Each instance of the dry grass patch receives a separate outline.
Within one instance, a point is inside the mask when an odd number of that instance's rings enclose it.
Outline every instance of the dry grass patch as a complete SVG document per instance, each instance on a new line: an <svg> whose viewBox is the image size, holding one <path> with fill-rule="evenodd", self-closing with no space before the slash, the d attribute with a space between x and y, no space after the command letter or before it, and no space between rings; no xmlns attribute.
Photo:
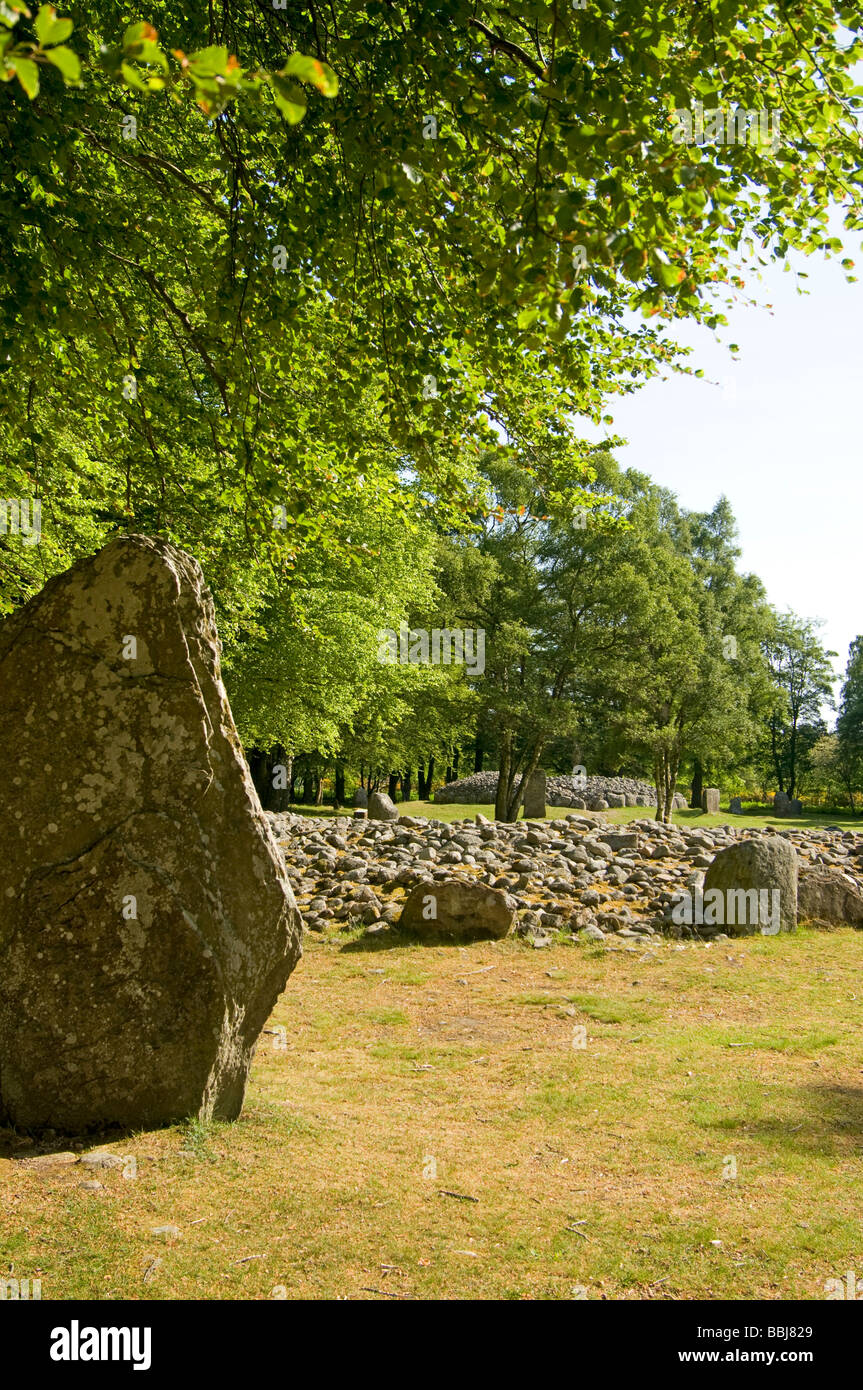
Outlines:
<svg viewBox="0 0 863 1390"><path fill-rule="evenodd" d="M673 943L531 949L515 941L436 947L313 937L260 1043L244 1115L236 1124L199 1125L86 1142L136 1160L137 1176L84 1171L80 1164L27 1163L24 1137L6 1133L0 1146L3 1272L42 1280L43 1297L270 1298L320 1297L571 1298L580 1285L594 1298L822 1297L825 1278L863 1267L859 1190L863 1144L863 1087L858 990L863 962L863 934L844 930L676 948ZM573 1046L577 1028L586 1031L586 1047Z"/></svg>

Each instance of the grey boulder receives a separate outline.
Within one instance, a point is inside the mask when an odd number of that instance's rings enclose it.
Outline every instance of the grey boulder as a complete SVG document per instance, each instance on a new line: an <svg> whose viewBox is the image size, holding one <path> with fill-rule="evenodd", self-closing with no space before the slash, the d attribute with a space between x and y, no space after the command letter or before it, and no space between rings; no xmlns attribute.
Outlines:
<svg viewBox="0 0 863 1390"><path fill-rule="evenodd" d="M820 922L830 925L847 925L863 930L863 896L857 886L838 869L820 869L801 871L798 886L798 920Z"/></svg>
<svg viewBox="0 0 863 1390"><path fill-rule="evenodd" d="M368 808L369 820L394 821L399 819L399 811L395 804L386 793L374 792L369 799Z"/></svg>
<svg viewBox="0 0 863 1390"><path fill-rule="evenodd" d="M504 938L513 927L516 917L516 903L510 895L498 889L459 879L424 881L417 884L406 900L398 925L426 938L446 937L471 938Z"/></svg>
<svg viewBox="0 0 863 1390"><path fill-rule="evenodd" d="M710 892L717 890L722 894L722 921L730 935L773 934L775 928L785 931L794 930L797 920L798 857L793 846L780 836L768 836L745 840L719 852L707 870L704 881L705 913Z"/></svg>

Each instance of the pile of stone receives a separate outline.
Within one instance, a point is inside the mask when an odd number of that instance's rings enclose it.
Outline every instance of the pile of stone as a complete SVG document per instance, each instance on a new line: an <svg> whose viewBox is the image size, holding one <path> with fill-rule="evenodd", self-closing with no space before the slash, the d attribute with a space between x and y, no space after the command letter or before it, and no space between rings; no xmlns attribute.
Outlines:
<svg viewBox="0 0 863 1390"><path fill-rule="evenodd" d="M549 775L546 784L546 800L549 805L582 810L599 810L627 806L656 806L656 790L649 784L636 778L622 777ZM440 804L459 804L494 805L499 775L496 770L477 773L441 787L435 792L434 801ZM687 805L685 797L678 794L675 798L675 810Z"/></svg>
<svg viewBox="0 0 863 1390"><path fill-rule="evenodd" d="M793 918L863 926L863 834L835 829L753 829L734 826L682 827L639 818L620 830L597 818L575 814L551 821L509 824L491 822L483 816L452 824L401 815L397 821L308 818L287 814L271 817L307 927L324 933L363 926L377 936L404 926L430 934L459 935L472 920L481 935L504 935L508 923L535 946L549 944L557 935L596 942L610 937L641 941L663 935L704 940L748 932L749 928L675 921L675 909L683 892L695 895L705 889L705 876L714 864L714 883L742 888L778 885L783 888L782 929L795 925ZM745 851L727 860L723 851Z"/></svg>
<svg viewBox="0 0 863 1390"><path fill-rule="evenodd" d="M550 805L575 809L602 810L623 807L648 807L656 805L656 793L653 786L636 778L593 776L585 777L555 775L548 778L547 787L547 800ZM675 810L686 805L686 798L676 794L674 801Z"/></svg>

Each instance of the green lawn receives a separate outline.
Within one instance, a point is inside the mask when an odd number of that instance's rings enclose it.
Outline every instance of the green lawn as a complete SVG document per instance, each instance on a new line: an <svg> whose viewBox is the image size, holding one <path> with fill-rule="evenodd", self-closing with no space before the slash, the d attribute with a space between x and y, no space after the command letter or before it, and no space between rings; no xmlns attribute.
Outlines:
<svg viewBox="0 0 863 1390"><path fill-rule="evenodd" d="M707 827L726 824L753 827L803 828L834 826L863 832L863 818L814 812L798 818L778 819L765 810L743 815L732 815L726 810L712 816L695 810L686 809L673 813L674 824ZM432 801L412 801L397 804L401 814L437 819L447 823L474 818L479 812L489 819L493 819L493 806L485 804L439 804ZM624 824L635 819L654 818L654 807L634 807L615 809L600 813L603 820L613 824ZM331 806L318 807L298 805L290 808L293 812L304 815L333 817L336 813ZM556 819L580 813L569 808L548 806L548 819ZM347 809L337 814L350 816L351 810Z"/></svg>

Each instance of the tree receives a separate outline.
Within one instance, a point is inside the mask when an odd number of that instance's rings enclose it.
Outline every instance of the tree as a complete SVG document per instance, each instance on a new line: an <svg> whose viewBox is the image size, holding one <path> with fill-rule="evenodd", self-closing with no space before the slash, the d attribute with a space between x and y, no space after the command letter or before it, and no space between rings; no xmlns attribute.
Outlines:
<svg viewBox="0 0 863 1390"><path fill-rule="evenodd" d="M34 20L17 0L0 11L0 129L5 151L0 176L0 495L43 499L43 543L28 549L17 536L1 535L0 600L4 612L26 600L50 575L122 530L163 534L199 556L216 597L229 668L238 671L274 612L302 616L303 585L320 555L357 571L366 558L345 515L356 497L371 532L401 517L410 529L422 504L442 533L471 527L487 451L511 452L542 494L549 515L564 507L573 466L564 423L573 412L600 419L610 397L685 362L667 338L667 324L687 316L721 328L725 298L743 284L739 261L842 248L826 227L828 207L841 198L849 227L860 227L860 169L852 71L860 56L859 17L826 0L779 11L767 0L740 7L646 7L629 0L583 11L540 0L526 18L521 4L372 2L368 5L152 4L148 18L128 27L118 0L95 0L69 21L42 6ZM754 139L686 144L677 112L695 99L736 110L782 109L781 140L773 149ZM265 726L268 716L247 706L245 718Z"/></svg>
<svg viewBox="0 0 863 1390"><path fill-rule="evenodd" d="M855 810L855 793L859 785L857 778L860 769L849 755L849 749L841 743L836 732L823 735L816 740L808 754L808 768L814 779L817 790L825 795L828 805L838 805L846 802L854 814Z"/></svg>
<svg viewBox="0 0 863 1390"><path fill-rule="evenodd" d="M705 642L700 676L703 717L690 732L687 750L693 769L690 805L700 810L705 768L713 781L740 764L757 740L758 730L771 704L771 690L761 644L773 620L761 581L754 575L738 573L739 553L736 524L728 499L722 496L710 512L698 513L681 510L671 498L666 503L672 533L681 552L689 558L698 586L699 626Z"/></svg>
<svg viewBox="0 0 863 1390"><path fill-rule="evenodd" d="M840 705L836 728L837 741L836 758L839 771L853 810L855 793L863 789L863 639L859 635L851 643L840 700Z"/></svg>
<svg viewBox="0 0 863 1390"><path fill-rule="evenodd" d="M829 660L837 654L823 648L816 635L816 624L790 613L776 614L774 629L763 645L775 693L773 706L767 722L770 758L778 789L794 798L803 760L808 751L826 730L820 711L823 705L832 705L832 683L835 677Z"/></svg>
<svg viewBox="0 0 863 1390"><path fill-rule="evenodd" d="M379 474L384 459L355 421L358 389L373 382L385 434L420 470L439 508L467 506L472 449L488 445L490 420L527 446L542 441L566 409L600 416L606 396L670 365L675 353L655 326L630 327L625 311L722 323L717 298L754 231L766 256L784 256L788 248L839 250L823 225L833 196L845 198L851 225L859 225L859 140L850 98L861 39L844 46L832 26L856 18L825 0L777 16L768 0L725 12L709 8L648 13L632 0L589 13L541 2L526 28L520 7L454 1L418 11L408 2L355 7L156 4L152 19L123 30L121 5L96 0L57 46L50 27L27 57L28 20L18 1L4 11L5 86L0 121L6 146L0 206L4 306L0 337L12 473L50 493L53 527L69 481L103 531L116 530L143 508L153 529L182 528L199 509L196 535L219 513L226 547L241 543L284 564L301 543L346 544L336 519L339 488ZM776 150L752 140L681 144L677 111L694 96L735 109L782 108L782 138ZM270 523L273 502L293 511L313 491L321 497L317 517L276 536ZM75 553L93 538L60 519L60 530ZM52 437L60 417L69 443L55 460Z"/></svg>

